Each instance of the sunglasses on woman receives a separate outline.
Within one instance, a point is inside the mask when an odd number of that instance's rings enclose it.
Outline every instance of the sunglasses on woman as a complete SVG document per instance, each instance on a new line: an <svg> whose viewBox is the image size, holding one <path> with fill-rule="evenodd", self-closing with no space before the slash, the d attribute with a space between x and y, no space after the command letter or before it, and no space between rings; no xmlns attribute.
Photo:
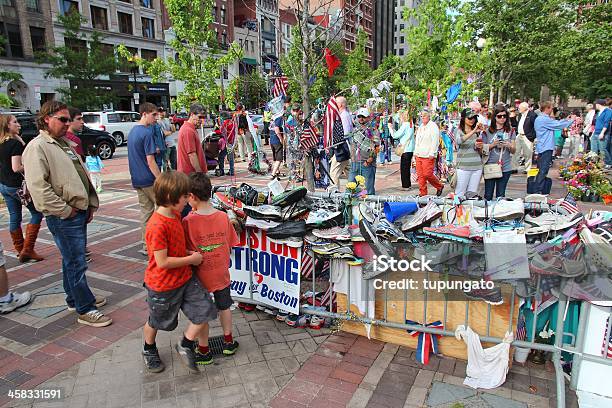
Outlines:
<svg viewBox="0 0 612 408"><path fill-rule="evenodd" d="M507 118L507 115L505 114L500 114L496 115L496 117L501 119L502 118Z"/></svg>
<svg viewBox="0 0 612 408"><path fill-rule="evenodd" d="M468 116L467 119L472 120L476 119L477 117L477 115L470 115L472 116Z"/></svg>

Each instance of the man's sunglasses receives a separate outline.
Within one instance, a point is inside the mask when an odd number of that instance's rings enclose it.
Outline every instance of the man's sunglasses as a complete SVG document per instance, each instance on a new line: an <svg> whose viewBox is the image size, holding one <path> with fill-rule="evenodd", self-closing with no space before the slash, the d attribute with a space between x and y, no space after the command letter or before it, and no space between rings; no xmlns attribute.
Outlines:
<svg viewBox="0 0 612 408"><path fill-rule="evenodd" d="M53 116L51 117L55 118L65 124L66 123L70 122L72 120L68 117L58 116Z"/></svg>

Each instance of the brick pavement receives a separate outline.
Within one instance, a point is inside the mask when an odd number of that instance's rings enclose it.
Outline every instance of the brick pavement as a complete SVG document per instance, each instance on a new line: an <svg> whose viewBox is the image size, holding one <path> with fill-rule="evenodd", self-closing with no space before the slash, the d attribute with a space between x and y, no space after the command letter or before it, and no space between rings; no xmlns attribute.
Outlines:
<svg viewBox="0 0 612 408"><path fill-rule="evenodd" d="M100 397L120 387L127 395L134 390L127 385L140 382L140 402L158 401L153 404L162 405L180 395L181 381L192 382L172 366L165 379L147 379L136 372L141 363L127 359L126 354L139 356L135 351L146 314L146 306L141 285L146 261L137 251L140 247L139 213L136 196L130 185L125 152L118 151L118 157L108 162L100 210L88 230L88 245L93 253L93 261L89 266L88 279L95 293L107 296L109 303L102 309L114 319L113 326L99 329L77 325L75 314L66 310L61 283L61 259L50 234L43 224L36 251L46 256L45 261L34 264L19 264L12 249L7 228L8 218L5 209L0 208L0 238L4 244L11 287L17 290L30 290L36 297L32 304L0 319L0 405L8 403L6 394L9 389L27 389L63 381L67 384L74 378L73 390L82 374L90 377L89 389L81 379L77 391L88 389L94 392L75 394L70 403L77 406L90 398L99 398L112 406L114 399ZM211 393L210 398L230 399L238 392L231 375L224 372L223 368L266 362L267 370L261 364L253 369L266 375L270 372L267 397L271 397L272 389L282 387L298 367L292 359L301 364L323 339L311 333L302 339L304 332L287 333L270 331L276 322L257 319L244 324L237 315L237 329L240 337L245 336L242 352L251 344L258 351L239 355L205 371L208 389L231 387ZM382 351L383 344L355 339L355 352L346 353L347 344L335 337L319 349L292 380L320 384L308 379L325 377L328 381L323 387L313 386L317 391L312 400L317 404L346 399L350 393L351 399L371 393L375 403L390 391L369 380L376 377L389 353ZM379 194L398 194L399 166L394 164L378 169L377 186ZM252 175L245 171L246 163L237 163L237 177L233 180L228 177L214 179L215 184L245 181L262 187L269 181L266 177ZM510 196L523 196L525 178L518 175L512 177L508 190ZM404 387L393 396L399 400L405 395L420 396L423 392ZM251 385L241 382L247 402L257 402ZM389 361L378 378L393 376L386 372L402 364ZM333 369L328 370L318 357L332 357ZM253 326L269 326L257 340ZM111 379L98 383L100 371ZM555 195L562 196L562 188L555 183ZM120 360L113 361L115 347L119 349ZM415 373L414 379L420 381L426 374ZM268 364L276 356L282 364ZM363 371L373 362L373 373ZM411 378L413 372L407 368L406 379ZM167 346L173 341L172 335L167 337ZM249 371L235 370L247 377ZM130 397L135 405L139 405L136 397ZM208 375L215 369L221 369L222 377L218 371ZM284 388L279 398L286 397ZM115 366L121 375L115 376ZM167 350L166 358L173 359ZM264 359L257 361L261 353Z"/></svg>

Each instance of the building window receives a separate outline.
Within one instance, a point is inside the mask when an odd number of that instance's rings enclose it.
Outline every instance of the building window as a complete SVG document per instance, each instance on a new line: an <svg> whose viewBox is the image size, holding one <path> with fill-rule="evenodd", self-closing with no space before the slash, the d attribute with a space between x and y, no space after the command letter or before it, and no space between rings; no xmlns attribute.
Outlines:
<svg viewBox="0 0 612 408"><path fill-rule="evenodd" d="M26 0L26 5L27 11L32 12L40 12L39 3L39 1L37 0ZM10 2L10 0L9 0L9 4ZM2 3L1 1L0 4Z"/></svg>
<svg viewBox="0 0 612 408"><path fill-rule="evenodd" d="M141 55L142 59L149 61L153 61L156 57L157 59L157 53L155 50L141 49Z"/></svg>
<svg viewBox="0 0 612 408"><path fill-rule="evenodd" d="M65 46L71 50L76 53L81 53L86 51L87 49L87 45L86 41L77 39L64 37L64 42Z"/></svg>
<svg viewBox="0 0 612 408"><path fill-rule="evenodd" d="M0 0L0 6L14 7L13 0Z"/></svg>
<svg viewBox="0 0 612 408"><path fill-rule="evenodd" d="M138 66L134 65L136 64L131 63L125 58L121 57L120 59L119 57L119 71L125 73L131 73L133 68ZM128 51L133 55L138 55L138 48L126 47L127 51Z"/></svg>
<svg viewBox="0 0 612 408"><path fill-rule="evenodd" d="M23 58L23 48L21 40L21 36L19 26L12 24L5 24L0 21L0 35L4 37L7 41L2 48L2 56L17 58Z"/></svg>
<svg viewBox="0 0 612 408"><path fill-rule="evenodd" d="M140 0L140 5L143 7L152 9L153 7L152 0Z"/></svg>
<svg viewBox="0 0 612 408"><path fill-rule="evenodd" d="M400 43L403 44L405 43L405 37L401 36L400 39Z"/></svg>
<svg viewBox="0 0 612 408"><path fill-rule="evenodd" d="M103 30L108 30L108 26L107 13L106 9L101 7L91 6L91 14L92 24L93 28Z"/></svg>
<svg viewBox="0 0 612 408"><path fill-rule="evenodd" d="M120 33L127 34L133 34L132 19L132 15L126 13L118 12L118 17L119 29Z"/></svg>
<svg viewBox="0 0 612 408"><path fill-rule="evenodd" d="M227 45L227 40L228 40L227 36L227 32L224 30L222 34L222 45Z"/></svg>
<svg viewBox="0 0 612 408"><path fill-rule="evenodd" d="M153 19L146 18L142 17L144 18L141 18L142 24L142 34L144 38L155 38L154 21Z"/></svg>
<svg viewBox="0 0 612 408"><path fill-rule="evenodd" d="M215 7L213 7L211 11L212 13L213 21L216 22L217 22L217 19L218 9L215 5Z"/></svg>
<svg viewBox="0 0 612 408"><path fill-rule="evenodd" d="M222 5L221 8L220 23L222 24L226 24L226 12L225 5Z"/></svg>
<svg viewBox="0 0 612 408"><path fill-rule="evenodd" d="M30 26L30 34L32 46L34 52L45 51L45 28L34 27Z"/></svg>
<svg viewBox="0 0 612 408"><path fill-rule="evenodd" d="M404 56L404 49L402 48L400 49L399 50L399 54L400 56Z"/></svg>
<svg viewBox="0 0 612 408"><path fill-rule="evenodd" d="M255 50L254 45L254 41L251 40L250 42L251 46L251 51L254 52Z"/></svg>
<svg viewBox="0 0 612 408"><path fill-rule="evenodd" d="M405 24L400 24L400 30L404 30L405 28Z"/></svg>
<svg viewBox="0 0 612 408"><path fill-rule="evenodd" d="M74 12L78 13L79 11L79 6L77 1L71 0L61 0L61 5L62 9L61 10L63 15L68 15Z"/></svg>

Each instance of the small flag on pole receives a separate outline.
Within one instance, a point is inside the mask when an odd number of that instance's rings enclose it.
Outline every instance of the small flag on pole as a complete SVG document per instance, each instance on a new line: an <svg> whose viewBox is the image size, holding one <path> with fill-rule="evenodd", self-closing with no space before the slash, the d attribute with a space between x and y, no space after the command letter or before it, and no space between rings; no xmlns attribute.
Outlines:
<svg viewBox="0 0 612 408"><path fill-rule="evenodd" d="M344 136L343 131L342 124L340 120L339 109L337 102L333 95L329 100L327 105L325 114L324 119L324 130L323 139L324 147L327 148L341 141L337 141L340 129L343 133L339 135L343 140Z"/></svg>
<svg viewBox="0 0 612 408"><path fill-rule="evenodd" d="M288 79L283 73L282 69L278 63L275 63L275 76L274 86L272 92L274 97L282 96L286 96L287 94L288 83Z"/></svg>
<svg viewBox="0 0 612 408"><path fill-rule="evenodd" d="M308 151L317 146L318 142L318 135L316 130L308 120L304 125L303 131L300 140L300 148L304 150Z"/></svg>

